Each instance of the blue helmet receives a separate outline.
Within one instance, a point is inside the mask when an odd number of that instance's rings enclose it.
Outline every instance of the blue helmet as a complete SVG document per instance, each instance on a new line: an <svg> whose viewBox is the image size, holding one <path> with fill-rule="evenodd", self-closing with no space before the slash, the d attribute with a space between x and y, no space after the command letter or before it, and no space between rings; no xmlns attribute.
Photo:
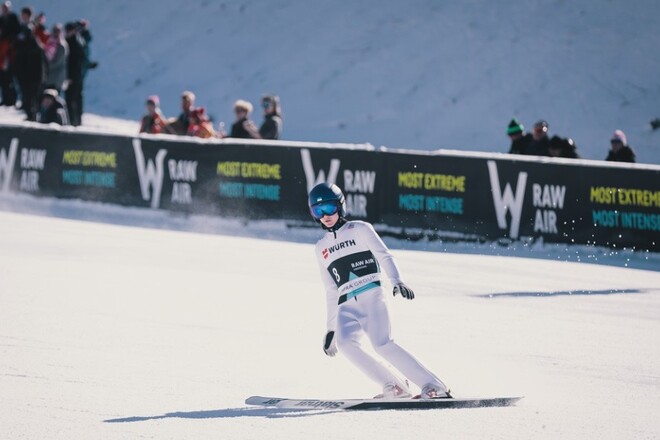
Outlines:
<svg viewBox="0 0 660 440"><path fill-rule="evenodd" d="M311 213L313 206L325 204L334 203L337 207L337 212L339 213L339 217L342 218L346 216L346 204L345 197L340 188L336 184L320 183L315 186L309 193L308 200L308 204ZM320 220L312 214L312 215L317 222Z"/></svg>

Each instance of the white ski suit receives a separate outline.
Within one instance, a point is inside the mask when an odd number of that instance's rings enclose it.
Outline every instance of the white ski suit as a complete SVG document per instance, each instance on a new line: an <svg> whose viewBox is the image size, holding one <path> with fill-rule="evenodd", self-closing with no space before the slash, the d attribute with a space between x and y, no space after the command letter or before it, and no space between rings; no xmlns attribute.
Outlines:
<svg viewBox="0 0 660 440"><path fill-rule="evenodd" d="M441 391L447 391L446 385L409 353L392 340L389 314L385 294L381 286L381 267L383 267L392 284L396 285L403 282L400 273L392 255L371 224L361 221L349 221L335 231L329 231L318 241L315 250L327 296L327 330L335 332L338 350L342 353L370 378L382 386L389 383L402 384L400 380L378 360L361 349L360 337L366 333L377 354L386 360L407 378L421 388L429 384L435 385Z"/></svg>

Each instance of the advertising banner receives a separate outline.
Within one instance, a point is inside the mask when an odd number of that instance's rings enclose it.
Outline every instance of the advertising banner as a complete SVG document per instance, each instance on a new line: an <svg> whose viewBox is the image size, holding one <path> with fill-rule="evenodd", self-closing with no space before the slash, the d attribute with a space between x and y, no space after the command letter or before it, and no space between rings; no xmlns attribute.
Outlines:
<svg viewBox="0 0 660 440"><path fill-rule="evenodd" d="M660 166L615 166L583 161L523 160L516 156L488 154L458 154L376 150L371 146L336 147L331 144L246 142L235 140L200 141L184 137L162 136L123 136L32 126L1 126L0 131L0 192L26 193L46 197L71 198L147 208L241 218L248 220L269 219L311 222L306 203L308 191L319 182L336 183L344 190L349 218L366 220L400 235L415 238L423 236L469 241L528 240L646 249L658 251L660 235Z"/></svg>

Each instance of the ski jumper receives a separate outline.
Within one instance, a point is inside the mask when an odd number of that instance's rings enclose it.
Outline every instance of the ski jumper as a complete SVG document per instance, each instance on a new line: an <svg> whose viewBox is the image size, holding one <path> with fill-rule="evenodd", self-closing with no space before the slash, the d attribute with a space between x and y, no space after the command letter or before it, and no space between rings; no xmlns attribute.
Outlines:
<svg viewBox="0 0 660 440"><path fill-rule="evenodd" d="M401 384L401 380L379 361L362 349L360 343L361 336L366 333L377 354L386 360L408 379L420 387L431 384L446 392L447 386L408 352L392 340L387 300L381 285L381 266L394 286L402 282L401 275L391 253L370 224L362 221L348 221L335 231L327 231L317 244L315 250L327 296L327 329L336 333L338 351L342 353L371 379L382 386L391 383Z"/></svg>

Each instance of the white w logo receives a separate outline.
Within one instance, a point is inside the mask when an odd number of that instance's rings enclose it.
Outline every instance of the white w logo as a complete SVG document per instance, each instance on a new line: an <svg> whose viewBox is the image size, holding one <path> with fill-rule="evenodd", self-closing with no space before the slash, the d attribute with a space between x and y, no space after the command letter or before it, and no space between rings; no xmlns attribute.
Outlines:
<svg viewBox="0 0 660 440"><path fill-rule="evenodd" d="M325 182L329 184L333 184L336 183L336 179L340 168L341 163L339 159L331 159L329 171L326 178L325 172L322 168L316 176L312 162L310 151L307 149L302 149L301 154L303 166L306 178L307 188L308 193L317 184Z"/></svg>
<svg viewBox="0 0 660 440"><path fill-rule="evenodd" d="M13 138L10 143L9 151L7 154L4 149L0 149L0 192L8 192L13 172L19 142L18 138Z"/></svg>
<svg viewBox="0 0 660 440"><path fill-rule="evenodd" d="M507 182L503 194L501 190L496 162L488 160L487 164L489 172L493 199L495 208L498 225L500 229L507 229L506 215L507 209L511 214L510 238L518 238L523 203L526 185L527 176L527 172L520 172L518 176L517 186L515 195L512 191L511 186Z"/></svg>
<svg viewBox="0 0 660 440"><path fill-rule="evenodd" d="M146 201L151 201L151 208L157 208L159 207L164 175L164 159L167 154L167 150L162 149L158 151L155 159L155 163L151 160L145 163L145 159L141 147L141 141L138 139L133 139L133 146L136 159L136 163L140 185L142 198ZM153 193L150 195L149 187L153 188Z"/></svg>

